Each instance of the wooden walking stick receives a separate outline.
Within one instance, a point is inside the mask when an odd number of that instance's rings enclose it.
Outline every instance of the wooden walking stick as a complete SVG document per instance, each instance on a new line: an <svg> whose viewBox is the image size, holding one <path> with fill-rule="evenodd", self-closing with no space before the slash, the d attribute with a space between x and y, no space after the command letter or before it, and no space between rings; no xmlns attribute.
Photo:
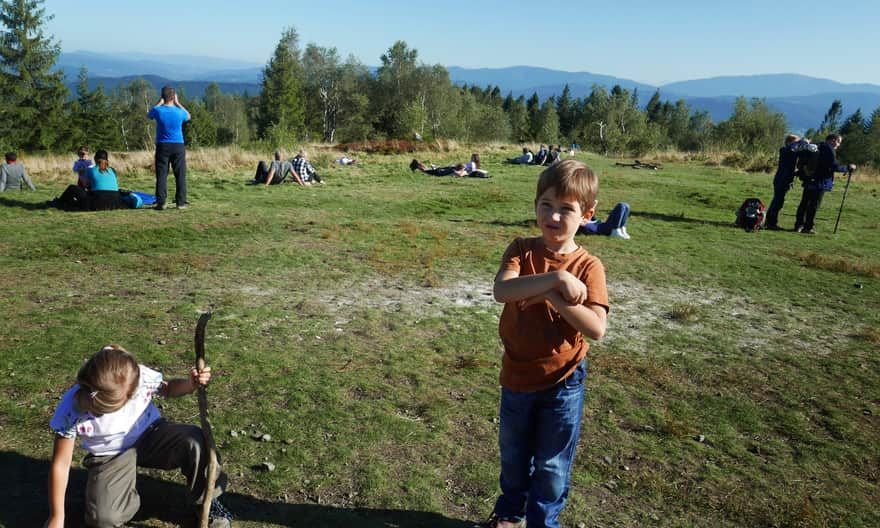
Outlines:
<svg viewBox="0 0 880 528"><path fill-rule="evenodd" d="M212 498L217 476L217 462L216 447L209 418L207 398L207 387L199 383L197 396L198 400L200 420L208 458L206 482L203 499L200 528L208 528L209 514ZM212 317L212 312L208 311L201 314L198 320L195 332L196 369L200 370L205 367L205 331L208 320Z"/></svg>

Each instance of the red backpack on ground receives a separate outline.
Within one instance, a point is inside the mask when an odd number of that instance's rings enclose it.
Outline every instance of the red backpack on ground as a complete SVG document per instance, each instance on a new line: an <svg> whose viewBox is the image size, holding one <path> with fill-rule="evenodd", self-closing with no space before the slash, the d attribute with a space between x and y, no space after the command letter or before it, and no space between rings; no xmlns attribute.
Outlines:
<svg viewBox="0 0 880 528"><path fill-rule="evenodd" d="M757 231L761 229L764 221L765 207L763 202L758 198L748 198L742 204L737 211L735 225L742 228L746 231Z"/></svg>

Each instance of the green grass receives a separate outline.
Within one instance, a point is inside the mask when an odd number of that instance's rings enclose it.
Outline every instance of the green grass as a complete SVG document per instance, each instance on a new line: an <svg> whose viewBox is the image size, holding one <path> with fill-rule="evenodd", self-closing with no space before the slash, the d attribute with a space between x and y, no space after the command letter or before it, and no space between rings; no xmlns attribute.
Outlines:
<svg viewBox="0 0 880 528"><path fill-rule="evenodd" d="M238 526L467 526L489 514L498 489L497 416L500 351L496 322L501 309L488 296L501 253L513 237L537 235L532 207L537 168L500 165L502 153L483 156L490 180L437 178L410 173L406 156L362 156L354 167L323 169L329 185L314 188L245 186L251 167L234 173L190 171L190 210L67 213L38 206L62 191L61 185L43 185L38 192L0 194L3 323L0 333L0 476L20 484L0 497L0 526L36 526L47 514L45 485L52 442L46 423L83 360L107 342L118 342L167 376L182 376L193 360L192 337L197 314L213 304L215 314L207 330L207 354L216 376L209 394L215 431L231 482L227 503L239 516ZM606 264L612 306L607 337L591 348L583 428L564 526L878 526L880 321L880 184L854 182L837 236L831 234L842 192L827 195L813 236L784 232L746 233L731 226L736 208L748 195L770 200L771 177L693 165L669 165L657 172L615 167L613 159L583 157L600 174L600 217L619 200L631 203L630 242L598 236L579 239ZM181 479L170 473L143 472L143 506L134 526L175 526L183 517ZM195 397L160 402L169 419L198 422ZM68 495L69 523L79 525L84 471L76 469ZM150 191L153 178L143 172L123 177L122 186ZM800 193L792 191L779 222L790 227ZM433 161L446 162L468 157L464 151ZM251 439L256 432L271 434L270 443ZM265 459L277 465L271 473L258 469Z"/></svg>

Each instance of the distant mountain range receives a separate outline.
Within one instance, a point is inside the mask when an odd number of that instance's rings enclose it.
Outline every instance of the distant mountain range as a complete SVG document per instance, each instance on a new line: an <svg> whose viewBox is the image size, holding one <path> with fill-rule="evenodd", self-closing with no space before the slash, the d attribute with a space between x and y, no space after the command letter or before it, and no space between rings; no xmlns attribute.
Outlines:
<svg viewBox="0 0 880 528"><path fill-rule="evenodd" d="M693 109L707 111L715 121L729 118L737 96L765 98L770 107L784 114L792 130L801 131L818 125L833 101L840 98L846 116L860 108L866 116L880 106L880 86L866 83L850 84L795 74L729 76L681 81L655 86L627 79L587 72L570 72L527 66L469 69L451 66L448 70L453 83L481 86L499 86L504 94L531 96L535 92L542 100L561 93L567 83L573 98L588 96L594 85L601 85L609 89L616 84L631 91L638 88L641 103L645 104L658 88L663 99L673 101L684 99ZM224 93L259 93L263 66L249 62L198 56L107 53L79 51L61 54L56 67L65 71L70 86L75 85L79 69L84 65L88 70L90 88L102 84L108 89L142 76L156 87L171 83L182 86L188 95L200 97L209 82L217 82Z"/></svg>

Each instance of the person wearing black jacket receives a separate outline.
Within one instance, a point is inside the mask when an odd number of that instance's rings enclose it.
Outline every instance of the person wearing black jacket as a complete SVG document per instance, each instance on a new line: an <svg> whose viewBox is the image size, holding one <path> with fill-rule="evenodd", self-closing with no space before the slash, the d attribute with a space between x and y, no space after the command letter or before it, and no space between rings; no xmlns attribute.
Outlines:
<svg viewBox="0 0 880 528"><path fill-rule="evenodd" d="M856 170L856 165L852 164L845 166L839 165L837 161L835 151L841 145L843 138L838 134L829 134L823 143L819 145L817 169L814 177L804 182L804 188L801 200L796 215L795 231L807 234L815 234L814 223L816 214L820 206L825 192L831 191L833 187L834 174L851 172Z"/></svg>

